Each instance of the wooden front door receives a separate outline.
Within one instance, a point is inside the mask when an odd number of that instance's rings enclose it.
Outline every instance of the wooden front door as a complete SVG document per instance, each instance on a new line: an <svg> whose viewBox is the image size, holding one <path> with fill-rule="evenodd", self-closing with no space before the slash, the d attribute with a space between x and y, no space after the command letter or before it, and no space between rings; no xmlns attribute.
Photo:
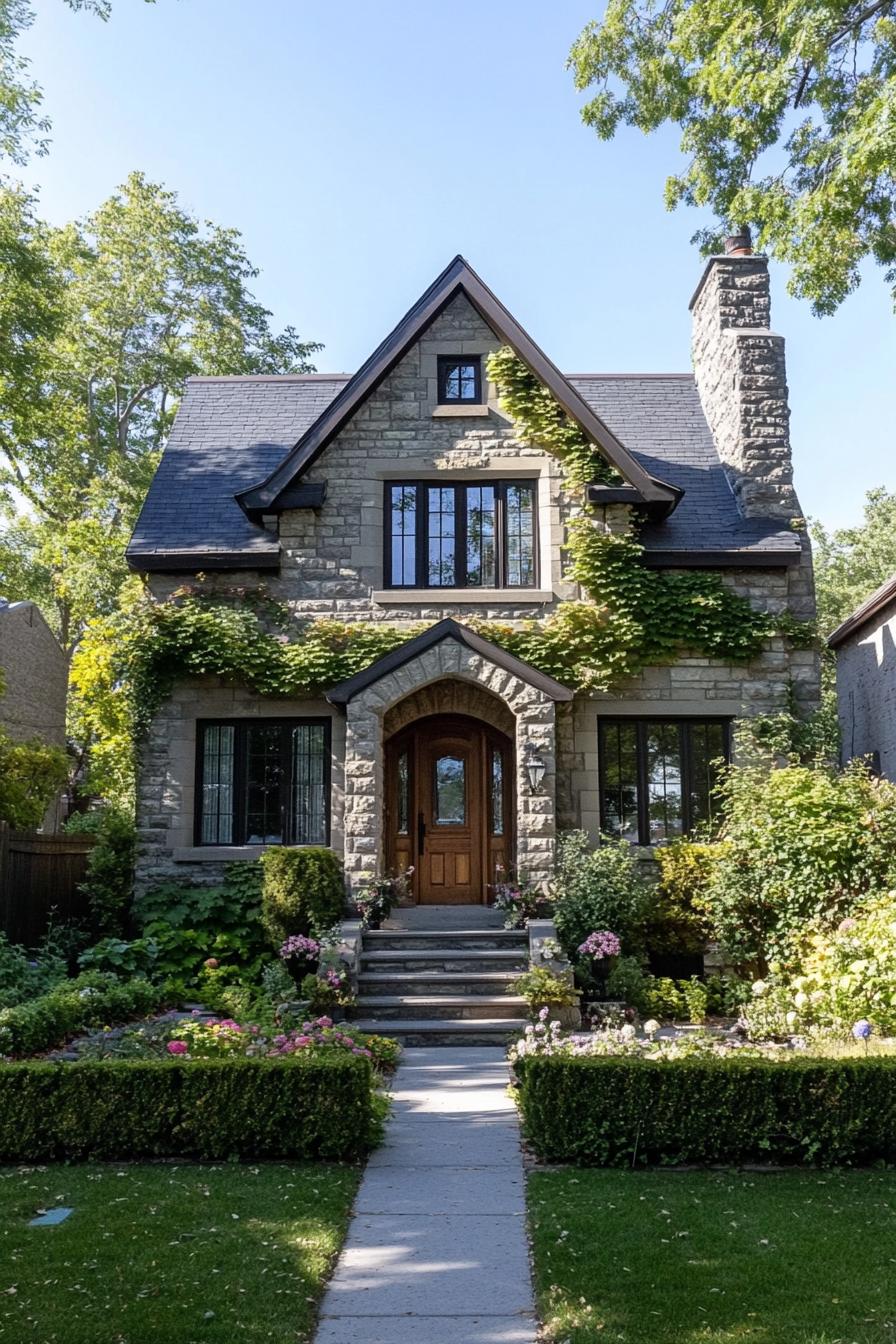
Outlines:
<svg viewBox="0 0 896 1344"><path fill-rule="evenodd" d="M488 898L488 888L495 880L497 866L509 867L512 781L511 746L507 738L478 721L460 716L436 716L422 720L397 736L387 747L387 862L391 872L415 868L412 886L417 902L435 904L484 903Z"/></svg>

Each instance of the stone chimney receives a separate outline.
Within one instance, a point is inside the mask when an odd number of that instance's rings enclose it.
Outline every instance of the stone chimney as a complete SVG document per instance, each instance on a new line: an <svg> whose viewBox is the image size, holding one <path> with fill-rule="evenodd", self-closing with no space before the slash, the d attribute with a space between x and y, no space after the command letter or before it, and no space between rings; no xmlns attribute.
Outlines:
<svg viewBox="0 0 896 1344"><path fill-rule="evenodd" d="M704 412L742 513L747 517L793 518L800 512L793 486L784 339L770 331L770 288L767 258L752 253L749 231L727 238L724 255L710 257L690 305L692 316L692 355L697 386Z"/></svg>

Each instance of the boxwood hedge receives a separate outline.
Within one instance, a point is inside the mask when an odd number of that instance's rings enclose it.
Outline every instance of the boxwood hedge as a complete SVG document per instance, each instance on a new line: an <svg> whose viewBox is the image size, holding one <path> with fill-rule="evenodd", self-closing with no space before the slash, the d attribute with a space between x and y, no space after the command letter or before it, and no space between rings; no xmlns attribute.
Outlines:
<svg viewBox="0 0 896 1344"><path fill-rule="evenodd" d="M693 1059L659 1062L621 1057L552 1057L531 1057L516 1063L523 1132L541 1159L604 1166L764 1163L826 1165L896 1162L896 1058L875 1056L853 1059L795 1058L784 1063L755 1058Z"/></svg>
<svg viewBox="0 0 896 1344"><path fill-rule="evenodd" d="M277 1060L234 1058L186 1061L86 1061L74 1063L23 1062L0 1065L0 1162L177 1157L223 1160L228 1158L349 1159L359 1157L377 1141L380 1117L369 1061L364 1057L316 1055Z"/></svg>

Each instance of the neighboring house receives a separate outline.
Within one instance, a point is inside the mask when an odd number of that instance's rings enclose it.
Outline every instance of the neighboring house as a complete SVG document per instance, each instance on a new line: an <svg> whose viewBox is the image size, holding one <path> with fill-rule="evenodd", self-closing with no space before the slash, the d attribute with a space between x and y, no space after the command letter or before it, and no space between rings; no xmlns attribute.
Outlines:
<svg viewBox="0 0 896 1344"><path fill-rule="evenodd" d="M64 653L38 607L31 601L10 602L0 597L0 728L17 741L36 739L65 748L65 736L68 669ZM43 822L43 830L56 831L64 816L61 796L49 808Z"/></svg>
<svg viewBox="0 0 896 1344"><path fill-rule="evenodd" d="M853 612L828 638L829 647L836 651L838 715L841 734L841 751L844 764L857 757L870 758L871 764L889 779L896 780L896 578L895 574Z"/></svg>
<svg viewBox="0 0 896 1344"><path fill-rule="evenodd" d="M596 527L618 529L636 509L649 517L640 532L647 566L718 571L759 609L807 620L815 615L811 555L792 481L783 339L771 332L767 260L742 248L709 260L692 302L694 374L561 374L462 258L453 260L356 374L191 378L128 551L128 562L162 599L199 571L224 588L263 582L298 622L323 616L426 630L349 681L310 701L279 701L205 679L179 684L154 721L144 748L138 798L141 882L172 876L214 879L223 860L256 856L264 843L329 844L343 856L349 880L413 863L416 898L423 902L484 901L498 863L540 882L551 874L555 835L564 827L613 832L641 844L662 841L707 818L713 759L728 755L734 718L814 706L819 692L817 656L776 637L747 665L695 656L644 669L610 694L578 694L470 631L463 622L482 617L509 623L544 617L578 594L563 548L572 501L556 458L518 438L488 379L488 353L509 345L616 468L623 484L589 486Z"/></svg>

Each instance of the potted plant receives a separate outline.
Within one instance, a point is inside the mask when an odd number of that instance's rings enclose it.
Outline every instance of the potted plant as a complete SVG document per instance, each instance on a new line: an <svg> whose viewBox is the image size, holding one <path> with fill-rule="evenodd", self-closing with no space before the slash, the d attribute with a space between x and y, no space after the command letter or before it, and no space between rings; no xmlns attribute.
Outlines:
<svg viewBox="0 0 896 1344"><path fill-rule="evenodd" d="M585 990L590 996L600 1000L606 998L606 981L621 952L621 943L619 937L610 930L595 930L577 947L577 975Z"/></svg>
<svg viewBox="0 0 896 1344"><path fill-rule="evenodd" d="M508 986L508 991L526 998L531 1017L537 1018L542 1009L547 1009L548 1020L557 1022L563 1027L576 1030L581 1024L581 1015L579 1007L579 994L568 976L557 975L546 968L531 966L529 970L520 976Z"/></svg>
<svg viewBox="0 0 896 1344"><path fill-rule="evenodd" d="M321 946L318 940L299 934L288 937L279 948L279 956L292 976L296 985L300 985L306 977L315 973L320 960Z"/></svg>
<svg viewBox="0 0 896 1344"><path fill-rule="evenodd" d="M496 871L500 878L493 886L494 897L493 902L495 908L505 914L504 925L506 929L525 929L529 919L549 917L552 909L551 903L540 890L508 875L502 877L504 870L499 866Z"/></svg>
<svg viewBox="0 0 896 1344"><path fill-rule="evenodd" d="M354 1003L348 972L343 968L331 965L321 969L317 975L307 975L302 982L301 987L302 998L308 1001L311 1016L327 1015L334 1021L344 1020L347 1008Z"/></svg>
<svg viewBox="0 0 896 1344"><path fill-rule="evenodd" d="M385 876L370 879L354 898L354 907L366 929L378 930L395 906L407 903L410 890L410 880L414 871L413 867L409 867L397 875Z"/></svg>

